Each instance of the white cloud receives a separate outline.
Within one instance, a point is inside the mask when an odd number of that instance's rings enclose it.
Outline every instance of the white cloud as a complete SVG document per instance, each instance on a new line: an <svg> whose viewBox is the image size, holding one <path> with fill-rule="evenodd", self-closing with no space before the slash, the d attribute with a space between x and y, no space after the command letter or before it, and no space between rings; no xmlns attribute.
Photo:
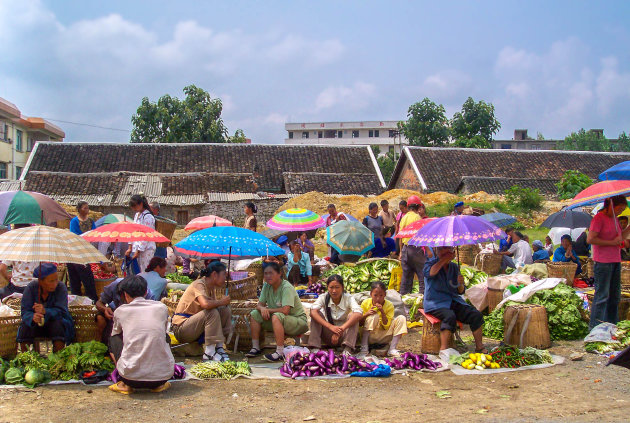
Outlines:
<svg viewBox="0 0 630 423"><path fill-rule="evenodd" d="M341 106L347 109L360 109L365 108L376 95L376 87L372 84L359 81L350 86L339 85L335 86L330 86L320 92L315 101L315 110L321 110Z"/></svg>
<svg viewBox="0 0 630 423"><path fill-rule="evenodd" d="M421 96L438 99L439 102L447 102L455 97L459 96L462 92L466 92L470 90L472 85L472 78L466 73L456 70L451 69L435 73L425 78L421 86L420 91Z"/></svg>

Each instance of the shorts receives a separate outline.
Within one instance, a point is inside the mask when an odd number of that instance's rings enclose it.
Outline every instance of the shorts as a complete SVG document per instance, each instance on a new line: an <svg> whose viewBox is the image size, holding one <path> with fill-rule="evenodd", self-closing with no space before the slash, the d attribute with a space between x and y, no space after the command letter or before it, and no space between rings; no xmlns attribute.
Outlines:
<svg viewBox="0 0 630 423"><path fill-rule="evenodd" d="M282 323L285 331L285 335L294 336L302 335L308 331L308 327L306 315L299 317L287 315L279 312L273 313ZM267 320L263 319L260 311L256 309L251 312L251 317L256 321L261 324L263 330L272 332L273 328L271 319Z"/></svg>

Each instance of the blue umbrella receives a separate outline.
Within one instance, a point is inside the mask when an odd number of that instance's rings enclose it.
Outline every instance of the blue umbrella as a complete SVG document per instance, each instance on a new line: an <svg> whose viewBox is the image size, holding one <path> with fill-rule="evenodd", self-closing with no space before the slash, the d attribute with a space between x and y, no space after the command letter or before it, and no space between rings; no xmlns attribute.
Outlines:
<svg viewBox="0 0 630 423"><path fill-rule="evenodd" d="M281 255L285 254L283 249L275 243L263 235L248 229L230 226L224 226L222 227L212 227L194 232L185 238L174 246L174 252L178 255L192 258L203 259L226 258L236 257L241 258L253 258L268 255Z"/></svg>
<svg viewBox="0 0 630 423"><path fill-rule="evenodd" d="M498 227L505 227L510 225L516 222L517 220L516 218L510 215L504 213L496 212L495 213L491 213L478 216L483 219L493 224Z"/></svg>
<svg viewBox="0 0 630 423"><path fill-rule="evenodd" d="M614 166L601 173L598 177L600 181L613 180L630 180L630 161L625 161Z"/></svg>

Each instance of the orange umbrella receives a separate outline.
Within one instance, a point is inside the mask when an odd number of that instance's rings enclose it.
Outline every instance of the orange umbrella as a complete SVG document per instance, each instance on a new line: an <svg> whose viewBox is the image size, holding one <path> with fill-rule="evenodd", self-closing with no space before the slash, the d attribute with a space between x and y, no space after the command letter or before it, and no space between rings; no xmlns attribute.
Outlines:
<svg viewBox="0 0 630 423"><path fill-rule="evenodd" d="M155 230L147 226L131 222L119 222L117 223L107 224L81 235L85 240L92 242L124 242L129 243L138 241L169 242L169 239Z"/></svg>
<svg viewBox="0 0 630 423"><path fill-rule="evenodd" d="M185 230L198 230L205 229L210 227L225 226L233 226L229 220L213 215L209 215L196 218L192 220L185 226Z"/></svg>

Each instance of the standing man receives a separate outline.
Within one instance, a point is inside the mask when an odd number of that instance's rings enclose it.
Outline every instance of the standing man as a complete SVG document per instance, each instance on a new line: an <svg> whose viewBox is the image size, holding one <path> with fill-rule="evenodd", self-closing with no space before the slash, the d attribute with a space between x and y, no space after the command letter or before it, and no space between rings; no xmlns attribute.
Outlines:
<svg viewBox="0 0 630 423"><path fill-rule="evenodd" d="M382 209L379 215L382 219L384 229L387 229L392 235L394 232L396 221L396 215L394 211L389 209L389 204L387 200L383 199L380 203Z"/></svg>
<svg viewBox="0 0 630 423"><path fill-rule="evenodd" d="M624 195L618 195L605 200L603 209L597 213L591 222L587 238L587 242L592 245L594 265L594 275L595 293L593 299L589 326L591 329L604 321L615 324L618 322L618 307L621 296L621 244L630 231L630 226L623 231L619 225L616 217L626 209L628 203Z"/></svg>
<svg viewBox="0 0 630 423"><path fill-rule="evenodd" d="M157 247L156 245L156 249L154 255L154 256L166 259L168 255L167 247ZM160 214L160 204L156 201L155 201L150 204L150 208L154 216L154 217L158 217ZM145 271L141 268L141 272Z"/></svg>
<svg viewBox="0 0 630 423"><path fill-rule="evenodd" d="M413 286L414 275L417 275L419 281L420 293L424 294L424 267L426 260L426 256L422 247L408 245L410 238L401 238L402 247L401 254L401 265L403 272L400 290L401 295L410 293ZM422 218L418 212L420 207L424 207L419 197L414 194L407 199L407 205L409 210L401 220L399 227L401 231L408 225Z"/></svg>

